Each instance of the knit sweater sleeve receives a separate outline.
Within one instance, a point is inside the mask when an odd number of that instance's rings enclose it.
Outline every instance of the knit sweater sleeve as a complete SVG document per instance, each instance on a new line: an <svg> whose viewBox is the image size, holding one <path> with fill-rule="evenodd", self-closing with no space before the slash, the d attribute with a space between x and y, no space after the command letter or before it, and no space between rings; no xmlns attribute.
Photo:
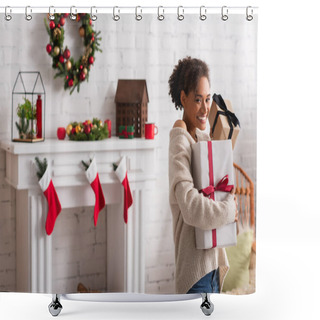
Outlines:
<svg viewBox="0 0 320 320"><path fill-rule="evenodd" d="M226 200L222 201L214 201L205 197L194 187L193 180L191 173L191 147L193 140L189 133L185 130L181 128L173 128L170 132L169 159L170 202L178 205L182 216L185 223L204 230L211 230L234 221L236 208L235 203L231 194L227 196Z"/></svg>

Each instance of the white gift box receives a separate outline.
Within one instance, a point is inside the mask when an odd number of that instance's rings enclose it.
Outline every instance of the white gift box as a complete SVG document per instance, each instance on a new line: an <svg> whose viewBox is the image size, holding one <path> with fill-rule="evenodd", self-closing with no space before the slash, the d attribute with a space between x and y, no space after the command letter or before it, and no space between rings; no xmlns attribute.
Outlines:
<svg viewBox="0 0 320 320"><path fill-rule="evenodd" d="M208 192L210 193L210 184L212 192L214 186L214 192L209 197L215 200L212 201L221 201L225 200L231 189L234 184L233 171L233 159L232 144L231 140L218 140L214 141L201 141L192 145L192 172L195 188L202 190L205 197ZM233 246L237 244L236 227L236 223L234 222L213 230L203 230L196 227L196 249L207 249L215 247L224 247ZM226 175L228 178L228 187L224 188L226 180ZM229 191L219 191L219 189L224 189Z"/></svg>

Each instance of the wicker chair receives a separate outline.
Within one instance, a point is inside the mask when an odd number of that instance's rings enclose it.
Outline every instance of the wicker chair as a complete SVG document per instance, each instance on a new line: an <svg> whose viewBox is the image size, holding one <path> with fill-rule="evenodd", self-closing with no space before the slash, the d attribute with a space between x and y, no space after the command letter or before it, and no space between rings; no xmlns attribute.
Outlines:
<svg viewBox="0 0 320 320"><path fill-rule="evenodd" d="M245 171L239 166L235 163L233 163L234 169L234 173L235 193L237 197L238 205L238 227L246 227L248 226L253 229L255 234L255 213L254 190L254 185L252 181ZM256 243L254 240L252 247L253 250L256 251Z"/></svg>

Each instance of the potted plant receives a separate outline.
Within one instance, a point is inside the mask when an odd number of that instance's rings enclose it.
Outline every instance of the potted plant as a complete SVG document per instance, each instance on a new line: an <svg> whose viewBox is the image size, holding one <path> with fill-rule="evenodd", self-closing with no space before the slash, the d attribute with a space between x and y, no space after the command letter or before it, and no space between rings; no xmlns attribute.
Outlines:
<svg viewBox="0 0 320 320"><path fill-rule="evenodd" d="M18 104L17 110L17 114L19 118L19 123L17 122L15 123L18 130L20 139L33 139L36 135L37 128L36 125L36 110L35 106L32 106L32 104L29 99L24 98L24 103L22 104ZM31 128L29 131L29 126L31 120Z"/></svg>

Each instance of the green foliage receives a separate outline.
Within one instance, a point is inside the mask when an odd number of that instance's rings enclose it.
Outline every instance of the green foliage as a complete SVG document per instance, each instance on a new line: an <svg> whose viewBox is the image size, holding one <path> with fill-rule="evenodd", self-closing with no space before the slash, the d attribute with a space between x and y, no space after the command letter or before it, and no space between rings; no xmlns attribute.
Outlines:
<svg viewBox="0 0 320 320"><path fill-rule="evenodd" d="M17 128L19 133L19 137L22 139L26 137L27 135L28 130L29 126L29 119L26 119L25 112L26 114L25 109L21 109L20 116L20 120L21 118L20 124L16 122L15 123L15 124Z"/></svg>
<svg viewBox="0 0 320 320"><path fill-rule="evenodd" d="M33 104L31 102L29 99L23 98L25 102L22 104L18 104L17 110L17 114L19 118L22 118L22 113L24 110L24 117L28 120L36 119L36 107L31 105Z"/></svg>
<svg viewBox="0 0 320 320"><path fill-rule="evenodd" d="M89 163L88 165L85 161L81 160L83 161L81 161L85 169L86 172L89 167L92 161L92 160L91 158Z"/></svg>
<svg viewBox="0 0 320 320"><path fill-rule="evenodd" d="M44 174L46 170L48 165L47 163L47 159L45 157L43 161L39 161L41 160L37 157L35 157L35 161L37 165L38 169L37 174L38 179L40 180Z"/></svg>

